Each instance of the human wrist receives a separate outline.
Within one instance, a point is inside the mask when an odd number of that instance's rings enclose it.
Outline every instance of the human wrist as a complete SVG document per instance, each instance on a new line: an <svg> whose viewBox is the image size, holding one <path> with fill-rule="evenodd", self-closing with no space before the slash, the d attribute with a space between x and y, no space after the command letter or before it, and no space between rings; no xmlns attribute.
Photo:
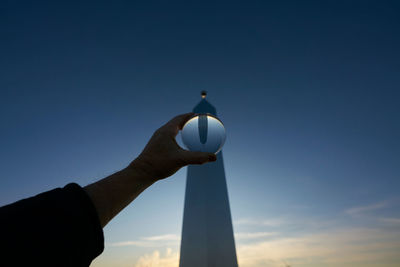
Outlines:
<svg viewBox="0 0 400 267"><path fill-rule="evenodd" d="M137 158L129 164L124 170L125 171L131 176L141 180L145 183L149 183L151 184L159 180L156 176L152 173L150 164L145 161L140 159L141 158Z"/></svg>

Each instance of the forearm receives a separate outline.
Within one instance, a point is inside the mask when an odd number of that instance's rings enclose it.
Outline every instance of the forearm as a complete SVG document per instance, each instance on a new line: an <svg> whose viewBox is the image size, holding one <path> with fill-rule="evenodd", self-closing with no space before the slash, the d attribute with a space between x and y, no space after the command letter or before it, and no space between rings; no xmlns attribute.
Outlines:
<svg viewBox="0 0 400 267"><path fill-rule="evenodd" d="M191 164L203 164L207 162L216 160L216 156L212 153L188 151L181 149L176 142L175 137L184 124L194 113L188 113L175 117L155 132L140 155L126 168L97 182L89 185L84 188L88 194L95 206L102 226L103 227L142 192L156 181L171 176L182 167Z"/></svg>
<svg viewBox="0 0 400 267"><path fill-rule="evenodd" d="M97 211L102 228L123 209L128 205L142 192L157 180L143 172L133 161L128 167L105 178L97 182L90 184L84 188L91 199Z"/></svg>

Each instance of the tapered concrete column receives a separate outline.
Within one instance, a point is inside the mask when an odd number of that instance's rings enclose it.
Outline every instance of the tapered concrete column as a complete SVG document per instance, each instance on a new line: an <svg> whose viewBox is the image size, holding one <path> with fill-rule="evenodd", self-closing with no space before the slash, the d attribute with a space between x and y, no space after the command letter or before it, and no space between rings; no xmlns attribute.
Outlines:
<svg viewBox="0 0 400 267"><path fill-rule="evenodd" d="M185 199L180 257L180 267L238 267L237 261L233 231L227 188L224 168L222 151L217 154L217 161L201 165L192 165L187 167L187 177ZM209 113L216 116L216 109L203 97L202 101L192 110L197 113Z"/></svg>

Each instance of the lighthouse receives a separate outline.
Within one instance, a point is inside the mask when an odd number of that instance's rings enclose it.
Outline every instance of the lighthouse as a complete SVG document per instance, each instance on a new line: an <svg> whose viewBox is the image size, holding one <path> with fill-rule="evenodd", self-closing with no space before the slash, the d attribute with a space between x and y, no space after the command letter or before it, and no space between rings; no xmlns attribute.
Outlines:
<svg viewBox="0 0 400 267"><path fill-rule="evenodd" d="M217 155L217 161L201 165L189 165L187 169L187 174L184 209L179 267L238 267L237 260L230 208L224 167L222 150ZM207 94L203 90L200 102L194 107L193 112L201 114L210 114L217 117L216 108L209 103L207 99ZM203 122L199 121L200 138L206 140L207 136L207 129L204 129Z"/></svg>

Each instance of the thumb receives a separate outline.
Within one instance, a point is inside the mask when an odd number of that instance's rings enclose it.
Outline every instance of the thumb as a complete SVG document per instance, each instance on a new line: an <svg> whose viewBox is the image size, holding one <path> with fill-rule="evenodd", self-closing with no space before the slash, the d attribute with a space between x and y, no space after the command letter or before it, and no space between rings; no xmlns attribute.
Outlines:
<svg viewBox="0 0 400 267"><path fill-rule="evenodd" d="M216 161L216 155L213 153L204 152L188 151L184 151L183 154L186 164L201 164L212 161Z"/></svg>

